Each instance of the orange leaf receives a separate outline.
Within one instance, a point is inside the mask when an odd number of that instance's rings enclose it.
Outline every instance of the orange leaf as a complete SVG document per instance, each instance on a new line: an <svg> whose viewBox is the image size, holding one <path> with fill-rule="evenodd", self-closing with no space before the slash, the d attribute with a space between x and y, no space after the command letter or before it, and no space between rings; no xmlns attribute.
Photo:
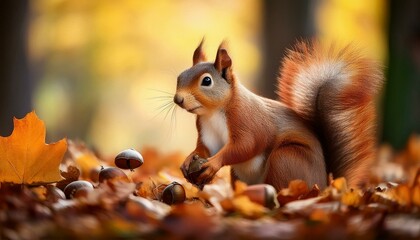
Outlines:
<svg viewBox="0 0 420 240"><path fill-rule="evenodd" d="M351 189L351 190L344 193L343 194L341 198L341 202L346 205L349 206L355 207L359 207L361 203L362 197L359 191Z"/></svg>
<svg viewBox="0 0 420 240"><path fill-rule="evenodd" d="M259 204L253 202L246 196L237 196L231 201L234 208L235 209L246 217L253 218L258 218L264 215L268 210L264 207Z"/></svg>
<svg viewBox="0 0 420 240"><path fill-rule="evenodd" d="M345 178L341 177L340 178L334 179L332 183L332 186L340 192L346 192L347 190L347 183Z"/></svg>
<svg viewBox="0 0 420 240"><path fill-rule="evenodd" d="M11 135L7 137L0 137L0 182L10 182L20 184L48 183L60 181L62 178L59 171L59 166L68 146L65 139L52 144L45 144L45 124L37 116L34 111L29 113L22 119L18 119L14 118L14 129Z"/></svg>

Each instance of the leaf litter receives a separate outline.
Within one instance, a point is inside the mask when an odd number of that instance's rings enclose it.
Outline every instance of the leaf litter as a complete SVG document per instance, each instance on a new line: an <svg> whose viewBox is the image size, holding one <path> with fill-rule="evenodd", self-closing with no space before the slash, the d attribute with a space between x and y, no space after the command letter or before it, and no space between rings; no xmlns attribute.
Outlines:
<svg viewBox="0 0 420 240"><path fill-rule="evenodd" d="M346 179L330 177L330 185L322 190L317 185L308 186L304 181L297 179L290 182L288 187L269 195L265 184L251 187L241 182L235 182L233 188L229 176L229 168L222 169L213 181L200 190L182 177L179 167L185 156L180 153L163 154L157 149L146 147L141 150L145 163L135 171L124 170L129 182L111 176L102 182L97 181L101 169L115 167L112 157L101 156L82 143L69 140L66 155L62 160L56 150L33 151L35 161L46 161L40 176L32 179L19 177L13 178L0 176L0 239L55 239L126 238L177 239L298 239L311 238L420 239L420 136L413 135L409 140L405 149L396 153L389 146L383 145L379 150L379 159L372 173L369 184L358 189L347 186ZM183 185L186 201L167 205L162 200L162 191L173 182ZM16 161L27 161L32 158L10 158L14 155L21 156L21 150L8 151L4 144L0 150L0 173L11 171L5 162ZM68 199L63 192L67 185L82 180L92 183L93 189L79 189ZM24 120L15 120L15 125L32 118L36 122L36 115L32 113ZM43 144L46 129L42 127L40 137ZM15 130L15 137L23 137L26 133ZM35 150L49 145L37 144ZM273 200L274 205L266 205L267 200Z"/></svg>

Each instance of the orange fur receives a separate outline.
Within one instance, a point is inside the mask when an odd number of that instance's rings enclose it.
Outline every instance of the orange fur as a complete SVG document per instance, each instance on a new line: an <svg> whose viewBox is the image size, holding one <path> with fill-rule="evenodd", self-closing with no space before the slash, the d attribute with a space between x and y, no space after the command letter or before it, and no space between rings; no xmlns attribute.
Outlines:
<svg viewBox="0 0 420 240"><path fill-rule="evenodd" d="M350 46L344 48L324 47L317 42L306 43L302 42L297 44L295 50L289 51L280 71L278 91L279 101L270 100L254 94L241 85L231 69L232 62L223 43L219 47L214 64L206 63L199 64L204 60L201 43L194 53L194 66L181 74L178 78L177 92L175 99L185 99L176 103L189 111L190 106L201 105L200 109L192 112L197 114L197 124L198 137L196 149L189 155L181 167L188 180L188 166L195 154L208 159L195 183L199 185L207 184L222 166L228 165L232 166L232 176L250 184L263 182L271 184L278 189L287 186L289 181L299 178L311 185L316 184L324 188L327 183L327 173L332 172L335 177L344 176L352 186L363 183L370 165L375 156L375 130L374 97L383 79L376 64L362 56ZM200 86L201 76L204 72L213 78L213 85Z"/></svg>
<svg viewBox="0 0 420 240"><path fill-rule="evenodd" d="M320 133L325 154L328 171L332 172L335 177L345 176L350 185L358 185L363 183L367 176L369 168L375 158L376 137L375 128L376 121L374 105L374 99L382 83L383 78L380 69L376 63L362 56L359 51L351 46L339 49L333 46L324 47L318 42L307 43L302 42L297 45L295 50L290 51L284 62L280 72L278 92L279 99L306 119L310 121L314 127L323 129ZM322 78L323 76L316 76L317 71L314 71L312 79L307 79L305 84L310 85L317 81L321 84L310 90L316 93L315 98L307 99L294 95L294 89L301 86L296 86L298 75L312 66L316 66L324 63L342 63L342 71L344 78L339 77L328 79ZM305 101L315 101L316 105L310 105Z"/></svg>

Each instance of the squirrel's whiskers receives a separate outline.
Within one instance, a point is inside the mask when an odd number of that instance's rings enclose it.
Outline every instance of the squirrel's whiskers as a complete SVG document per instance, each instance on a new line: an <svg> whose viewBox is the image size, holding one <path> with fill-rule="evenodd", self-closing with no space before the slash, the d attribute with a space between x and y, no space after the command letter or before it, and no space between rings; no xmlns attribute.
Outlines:
<svg viewBox="0 0 420 240"><path fill-rule="evenodd" d="M152 117L152 120L154 120L160 115L164 114L163 120L161 124L163 124L166 120L169 115L171 115L171 121L168 134L171 138L173 135L173 130L175 129L176 125L176 105L173 101L173 93L167 92L162 90L154 89L148 89L157 92L164 95L158 96L154 96L146 99L161 103L159 106L154 109L154 110L158 112Z"/></svg>

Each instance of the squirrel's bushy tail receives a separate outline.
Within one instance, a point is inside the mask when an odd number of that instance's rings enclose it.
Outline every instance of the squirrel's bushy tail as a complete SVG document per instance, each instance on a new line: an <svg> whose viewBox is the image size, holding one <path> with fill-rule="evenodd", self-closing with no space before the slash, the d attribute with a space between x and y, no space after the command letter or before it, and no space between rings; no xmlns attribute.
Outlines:
<svg viewBox="0 0 420 240"><path fill-rule="evenodd" d="M281 67L278 82L278 94L280 101L296 111L300 116L311 124L319 136L324 150L324 155L326 159L327 171L333 173L334 178L344 176L350 185L359 185L365 181L370 167L376 156L376 122L375 99L383 81L383 77L379 66L373 61L361 56L359 51L350 45L343 48L337 48L333 46L327 47L322 46L319 42L299 42L294 49L289 51Z"/></svg>

